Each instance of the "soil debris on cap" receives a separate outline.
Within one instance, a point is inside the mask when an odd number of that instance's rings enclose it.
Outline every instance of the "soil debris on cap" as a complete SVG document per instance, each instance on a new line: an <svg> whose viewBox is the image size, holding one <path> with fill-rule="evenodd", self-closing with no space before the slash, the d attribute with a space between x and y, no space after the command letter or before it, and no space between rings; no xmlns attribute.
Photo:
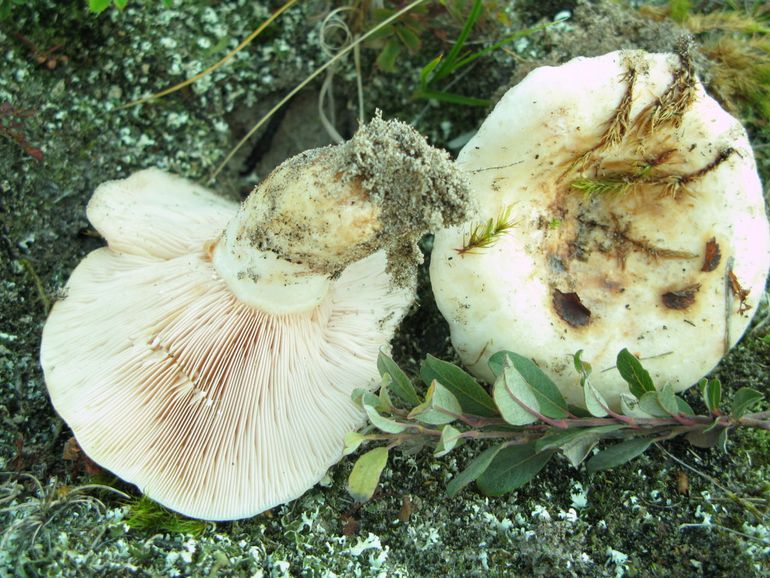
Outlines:
<svg viewBox="0 0 770 578"><path fill-rule="evenodd" d="M465 177L451 160L447 152L430 146L424 137L407 124L394 120L384 121L379 111L371 122L359 129L352 139L340 147L338 159L340 172L346 183L356 178L373 202L380 207L382 228L378 248L384 248L388 255L388 268L396 284L411 284L415 268L423 259L416 242L425 234L439 227L463 223L470 211L469 186Z"/></svg>

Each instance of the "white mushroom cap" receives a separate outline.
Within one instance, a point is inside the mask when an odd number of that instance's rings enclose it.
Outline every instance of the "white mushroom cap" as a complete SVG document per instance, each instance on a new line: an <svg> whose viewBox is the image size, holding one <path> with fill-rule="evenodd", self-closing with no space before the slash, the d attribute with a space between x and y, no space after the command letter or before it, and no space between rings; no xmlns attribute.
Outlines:
<svg viewBox="0 0 770 578"><path fill-rule="evenodd" d="M67 285L67 296L55 304L43 331L41 359L51 399L86 453L96 462L136 485L158 502L190 516L218 520L248 517L295 498L315 484L342 455L344 434L363 425L366 415L350 398L354 389L378 387L376 360L413 300L416 279L416 242L432 223L452 224L465 218L468 189L463 177L445 154L431 147L410 126L376 117L345 144L304 153L285 162L260 184L240 208L187 181L152 170L100 186L89 205L88 216L110 245L93 252L75 269Z"/></svg>
<svg viewBox="0 0 770 578"><path fill-rule="evenodd" d="M216 238L239 208L188 181L148 169L123 180L106 183L97 190L88 208L88 217L110 244L93 252L75 269L68 283L66 297L55 304L44 330L41 359L53 405L73 430L82 448L91 458L168 507L193 517L222 520L246 517L295 498L317 482L341 456L344 433L362 426L366 418L350 398L353 388L376 386L378 349L386 345L412 299L412 289L392 287L382 250L349 266L333 281L321 303L305 312L274 316L239 302L212 265L206 242Z"/></svg>
<svg viewBox="0 0 770 578"><path fill-rule="evenodd" d="M472 190L481 210L474 223L484 223L508 209L514 226L502 232L490 247L461 252L472 225L451 228L436 234L431 265L431 278L438 305L448 321L456 350L469 368L484 379L492 378L487 362L490 355L504 348L532 358L557 382L571 404L583 405L578 377L572 366L572 354L579 349L594 368L593 382L614 405L627 387L613 369L617 353L624 347L639 356L657 384L671 383L676 391L689 387L713 367L742 334L763 291L770 258L770 241L761 188L747 135L738 122L719 107L696 80L687 55L615 52L596 58L578 58L561 66L539 68L506 94L460 154L457 162L470 176Z"/></svg>

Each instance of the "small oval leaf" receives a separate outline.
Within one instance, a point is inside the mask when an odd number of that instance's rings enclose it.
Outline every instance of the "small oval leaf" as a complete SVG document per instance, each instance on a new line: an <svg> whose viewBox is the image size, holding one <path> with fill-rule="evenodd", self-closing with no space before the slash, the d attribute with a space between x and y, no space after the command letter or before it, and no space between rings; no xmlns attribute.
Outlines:
<svg viewBox="0 0 770 578"><path fill-rule="evenodd" d="M382 352L380 352L378 357L377 364L378 370L381 376L389 375L391 380L390 384L390 388L396 396L397 396L403 401L411 406L418 405L420 402L419 398L412 383L408 377L393 360Z"/></svg>
<svg viewBox="0 0 770 578"><path fill-rule="evenodd" d="M605 409L608 405L602 394L586 379L584 386L584 399L587 410L595 417L606 417L608 414L607 410Z"/></svg>
<svg viewBox="0 0 770 578"><path fill-rule="evenodd" d="M441 436L434 452L434 457L441 457L452 451L456 446L462 433L457 429L450 425L445 425L442 430Z"/></svg>
<svg viewBox="0 0 770 578"><path fill-rule="evenodd" d="M355 452L361 444L367 441L367 436L358 432L352 431L345 434L344 440L344 444L343 455L348 455Z"/></svg>
<svg viewBox="0 0 770 578"><path fill-rule="evenodd" d="M387 462L388 454L388 447L382 446L371 450L362 455L356 462L348 479L347 489L350 494L356 501L363 502L368 501L373 495L379 482L381 474Z"/></svg>
<svg viewBox="0 0 770 578"><path fill-rule="evenodd" d="M720 411L721 398L722 394L721 389L721 383L718 378L708 380L705 378L700 381L699 386L705 403L709 411L714 415L718 415Z"/></svg>
<svg viewBox="0 0 770 578"><path fill-rule="evenodd" d="M539 408L539 413L549 418L560 419L568 416L568 406L558 387L531 359L525 357L509 351L501 351L490 357L489 364L496 376L506 367L513 365L530 387L538 400Z"/></svg>
<svg viewBox="0 0 770 578"><path fill-rule="evenodd" d="M653 416L646 412L641 410L640 407L639 399L631 394L621 393L620 396L620 400L621 412L625 415L630 417L645 418L651 418Z"/></svg>
<svg viewBox="0 0 770 578"><path fill-rule="evenodd" d="M763 394L756 390L746 387L741 387L735 394L730 414L734 418L739 418L743 416L754 406L764 398Z"/></svg>
<svg viewBox="0 0 770 578"><path fill-rule="evenodd" d="M435 380L445 387L456 397L464 411L471 414L486 417L493 417L498 415L494 401L484 388L468 374L457 366L428 355L421 367L420 373L421 379L428 385Z"/></svg>
<svg viewBox="0 0 770 578"><path fill-rule="evenodd" d="M612 468L623 464L637 457L646 451L651 444L653 440L646 438L634 438L614 445L602 451L591 458L586 464L586 468L589 473L592 473Z"/></svg>
<svg viewBox="0 0 770 578"><path fill-rule="evenodd" d="M476 481L479 488L486 496L499 496L519 488L535 477L554 455L552 450L537 452L534 443L522 445L514 445L505 448L498 453L484 472Z"/></svg>
<svg viewBox="0 0 770 578"><path fill-rule="evenodd" d="M639 400L639 409L649 414L650 416L658 418L665 417L669 417L670 414L662 407L658 399L657 392L651 391L643 394Z"/></svg>
<svg viewBox="0 0 770 578"><path fill-rule="evenodd" d="M507 367L495 382L493 389L494 399L504 420L511 425L520 426L535 423L538 419L539 405L536 397L529 385L514 367Z"/></svg>
<svg viewBox="0 0 770 578"><path fill-rule="evenodd" d="M427 424L436 425L448 424L456 420L458 416L462 414L462 409L458 401L452 393L438 382L434 380L427 391L425 401L416 407L409 413L408 417Z"/></svg>
<svg viewBox="0 0 770 578"><path fill-rule="evenodd" d="M464 470L450 481L447 485L447 495L451 498L466 486L482 475L496 455L505 447L505 443L489 448L480 454L474 459L470 463Z"/></svg>
<svg viewBox="0 0 770 578"><path fill-rule="evenodd" d="M639 398L646 392L655 391L655 386L649 374L643 367L637 358L625 348L617 355L616 365L619 372L623 378L628 384L632 394Z"/></svg>
<svg viewBox="0 0 770 578"><path fill-rule="evenodd" d="M383 432L396 434L405 431L408 427L405 425L382 416L377 412L375 408L369 405L365 405L364 408L372 424Z"/></svg>
<svg viewBox="0 0 770 578"><path fill-rule="evenodd" d="M685 400L678 396L675 396L676 401L678 408L679 414L687 416L694 416L695 414L694 410L691 407Z"/></svg>
<svg viewBox="0 0 770 578"><path fill-rule="evenodd" d="M667 414L671 416L677 416L679 413L679 404L677 403L677 399L674 393L673 388L668 382L661 389L657 391L657 398L660 405Z"/></svg>

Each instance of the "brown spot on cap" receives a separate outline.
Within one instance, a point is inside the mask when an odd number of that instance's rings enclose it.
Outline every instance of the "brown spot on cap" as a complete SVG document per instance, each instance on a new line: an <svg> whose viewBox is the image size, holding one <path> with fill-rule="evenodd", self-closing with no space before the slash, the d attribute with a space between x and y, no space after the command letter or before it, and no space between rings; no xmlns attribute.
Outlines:
<svg viewBox="0 0 770 578"><path fill-rule="evenodd" d="M662 295L663 304L669 309L682 310L689 308L695 301L695 296L700 288L700 284L694 284L684 288L667 292Z"/></svg>
<svg viewBox="0 0 770 578"><path fill-rule="evenodd" d="M721 251L718 243L716 241L714 236L706 243L704 261L701 271L704 272L711 272L717 268L721 260Z"/></svg>
<svg viewBox="0 0 770 578"><path fill-rule="evenodd" d="M573 327L581 327L589 324L591 315L591 311L583 305L577 293L573 292L569 293L564 293L555 288L552 295L553 305L556 312L560 318Z"/></svg>

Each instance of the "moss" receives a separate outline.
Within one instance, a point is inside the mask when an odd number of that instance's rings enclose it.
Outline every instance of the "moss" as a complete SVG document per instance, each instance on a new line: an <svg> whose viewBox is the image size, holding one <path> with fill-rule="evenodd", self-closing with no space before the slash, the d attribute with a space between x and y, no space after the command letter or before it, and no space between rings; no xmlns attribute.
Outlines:
<svg viewBox="0 0 770 578"><path fill-rule="evenodd" d="M165 532L175 534L189 534L195 536L199 536L205 531L207 524L201 520L189 519L169 510L145 496L141 496L130 503L125 521L128 527L140 531L151 533Z"/></svg>

